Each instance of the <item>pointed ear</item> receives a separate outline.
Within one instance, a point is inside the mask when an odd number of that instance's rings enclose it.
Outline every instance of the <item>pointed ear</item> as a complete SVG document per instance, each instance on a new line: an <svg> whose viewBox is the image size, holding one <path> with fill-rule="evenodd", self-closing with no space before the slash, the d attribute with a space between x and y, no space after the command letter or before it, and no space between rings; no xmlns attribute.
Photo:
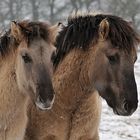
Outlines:
<svg viewBox="0 0 140 140"><path fill-rule="evenodd" d="M102 40L102 41L107 39L109 32L109 23L106 18L102 20L99 26L99 39Z"/></svg>
<svg viewBox="0 0 140 140"><path fill-rule="evenodd" d="M21 28L16 22L11 22L11 36L12 34L14 38L18 41L20 41L22 37L22 33Z"/></svg>
<svg viewBox="0 0 140 140"><path fill-rule="evenodd" d="M49 37L51 42L54 43L55 43L56 39L56 37L57 37L64 26L63 24L59 22L60 23L58 23L55 25L50 27L49 30Z"/></svg>

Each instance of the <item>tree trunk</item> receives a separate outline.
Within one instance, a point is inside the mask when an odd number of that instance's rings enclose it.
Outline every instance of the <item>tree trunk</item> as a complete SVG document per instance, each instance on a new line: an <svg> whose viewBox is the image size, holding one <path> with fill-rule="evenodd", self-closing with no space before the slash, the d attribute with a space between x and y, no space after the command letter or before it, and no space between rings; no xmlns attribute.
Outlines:
<svg viewBox="0 0 140 140"><path fill-rule="evenodd" d="M9 15L10 15L9 19L11 20L15 19L14 15L13 6L14 1L13 0L9 0Z"/></svg>
<svg viewBox="0 0 140 140"><path fill-rule="evenodd" d="M49 1L50 11L50 22L53 23L54 21L54 17L55 19L54 14L54 9L55 5L54 4L55 0L51 0Z"/></svg>
<svg viewBox="0 0 140 140"><path fill-rule="evenodd" d="M36 21L37 20L39 19L39 14L38 7L39 9L38 5L37 0L30 0L32 8L32 19Z"/></svg>

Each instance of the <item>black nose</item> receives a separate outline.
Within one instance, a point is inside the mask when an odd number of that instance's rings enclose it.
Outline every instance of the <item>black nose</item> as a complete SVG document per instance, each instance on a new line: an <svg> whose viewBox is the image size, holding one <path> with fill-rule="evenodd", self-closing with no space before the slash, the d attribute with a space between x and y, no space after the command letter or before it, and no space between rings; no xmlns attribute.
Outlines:
<svg viewBox="0 0 140 140"><path fill-rule="evenodd" d="M51 83L50 85L48 84L44 85L46 84L40 84L37 89L38 93L39 97L40 95L40 100L43 104L43 101L45 104L46 100L48 100L49 98L50 101L53 100L54 96L55 93Z"/></svg>
<svg viewBox="0 0 140 140"><path fill-rule="evenodd" d="M36 101L36 105L39 109L43 110L47 110L51 109L54 102L55 96L53 93L53 98L51 99L47 99L45 102L39 95Z"/></svg>
<svg viewBox="0 0 140 140"><path fill-rule="evenodd" d="M47 88L48 84L45 86L42 84L43 85L39 85L37 89L37 94L38 96L36 102L37 107L42 110L46 110L51 109L54 101L55 95L55 93L53 89L52 85L48 87Z"/></svg>

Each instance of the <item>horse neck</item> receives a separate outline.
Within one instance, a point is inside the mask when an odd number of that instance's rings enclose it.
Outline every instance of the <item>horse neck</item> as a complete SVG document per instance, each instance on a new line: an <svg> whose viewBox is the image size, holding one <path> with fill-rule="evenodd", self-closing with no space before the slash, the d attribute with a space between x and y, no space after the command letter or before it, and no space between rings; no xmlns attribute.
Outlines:
<svg viewBox="0 0 140 140"><path fill-rule="evenodd" d="M56 104L58 104L61 106L66 107L67 110L72 110L80 103L84 100L84 101L90 97L90 93L94 91L94 89L90 90L92 91L89 90L91 85L89 84L91 84L88 77L88 62L89 56L88 52L89 51L85 52L82 50L73 50L68 54L58 66L54 74L53 80L54 86L54 88L56 92Z"/></svg>
<svg viewBox="0 0 140 140"><path fill-rule="evenodd" d="M8 57L3 59L0 65L1 65L0 72L0 102L1 100L0 105L0 112L5 114L10 112L12 111L15 112L22 109L21 107L25 108L24 107L25 102L25 98L23 94L19 93L19 91L16 83L15 66L15 58L11 55L12 56L8 56ZM18 105L18 109L17 107Z"/></svg>

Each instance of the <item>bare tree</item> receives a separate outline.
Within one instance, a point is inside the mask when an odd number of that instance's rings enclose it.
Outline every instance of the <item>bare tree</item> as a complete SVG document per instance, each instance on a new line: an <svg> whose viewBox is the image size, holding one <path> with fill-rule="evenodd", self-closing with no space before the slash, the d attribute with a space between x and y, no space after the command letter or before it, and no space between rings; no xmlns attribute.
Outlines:
<svg viewBox="0 0 140 140"><path fill-rule="evenodd" d="M48 4L50 12L49 19L50 17L50 22L53 23L55 18L55 15L54 10L56 5L55 4L55 0L48 0Z"/></svg>
<svg viewBox="0 0 140 140"><path fill-rule="evenodd" d="M2 26L3 26L7 24L7 21L10 21L16 19L20 16L20 12L22 8L22 3L21 5L22 1L23 0L4 0L6 1L0 0L0 6L1 4L0 11L0 17L1 23L0 21L1 25Z"/></svg>
<svg viewBox="0 0 140 140"><path fill-rule="evenodd" d="M42 20L42 18L45 19L49 20L49 22L54 23L62 19L63 19L64 14L65 15L68 15L69 10L68 9L68 2L70 1L66 0L61 1L63 0L46 0L48 1L40 2L40 4L41 6L39 7L43 7L41 8L45 10L40 10L40 16Z"/></svg>
<svg viewBox="0 0 140 140"><path fill-rule="evenodd" d="M94 7L94 11L96 9L100 9L101 5L100 7L100 0L70 0L70 3L72 7L72 10L78 11L79 10L86 9L84 10L88 11L90 10ZM98 4L98 8L96 7L93 6L93 4L94 4L97 3Z"/></svg>
<svg viewBox="0 0 140 140"><path fill-rule="evenodd" d="M133 22L135 27L137 28L139 27L140 29L140 1L138 0L88 0L23 0L0 0L0 26L7 25L11 20L18 19L24 19L26 18L34 20L39 20L41 19L51 21L49 22L54 23L60 20L62 20L66 17L73 11L79 11L77 10L83 11L87 11L104 10L108 12L112 13L116 15L122 16L122 17L132 21Z"/></svg>
<svg viewBox="0 0 140 140"><path fill-rule="evenodd" d="M39 9L38 11L39 7L39 1L37 0L29 0L31 4L32 10L32 19L34 20L38 20L39 18Z"/></svg>
<svg viewBox="0 0 140 140"><path fill-rule="evenodd" d="M101 10L102 10L101 4L101 0L97 0L98 5L98 9Z"/></svg>
<svg viewBox="0 0 140 140"><path fill-rule="evenodd" d="M126 19L131 20L136 28L138 28L140 25L140 19L137 19L138 12L139 14L140 12L140 1L136 0L108 0L109 5L108 7L108 11L116 15L118 15Z"/></svg>

